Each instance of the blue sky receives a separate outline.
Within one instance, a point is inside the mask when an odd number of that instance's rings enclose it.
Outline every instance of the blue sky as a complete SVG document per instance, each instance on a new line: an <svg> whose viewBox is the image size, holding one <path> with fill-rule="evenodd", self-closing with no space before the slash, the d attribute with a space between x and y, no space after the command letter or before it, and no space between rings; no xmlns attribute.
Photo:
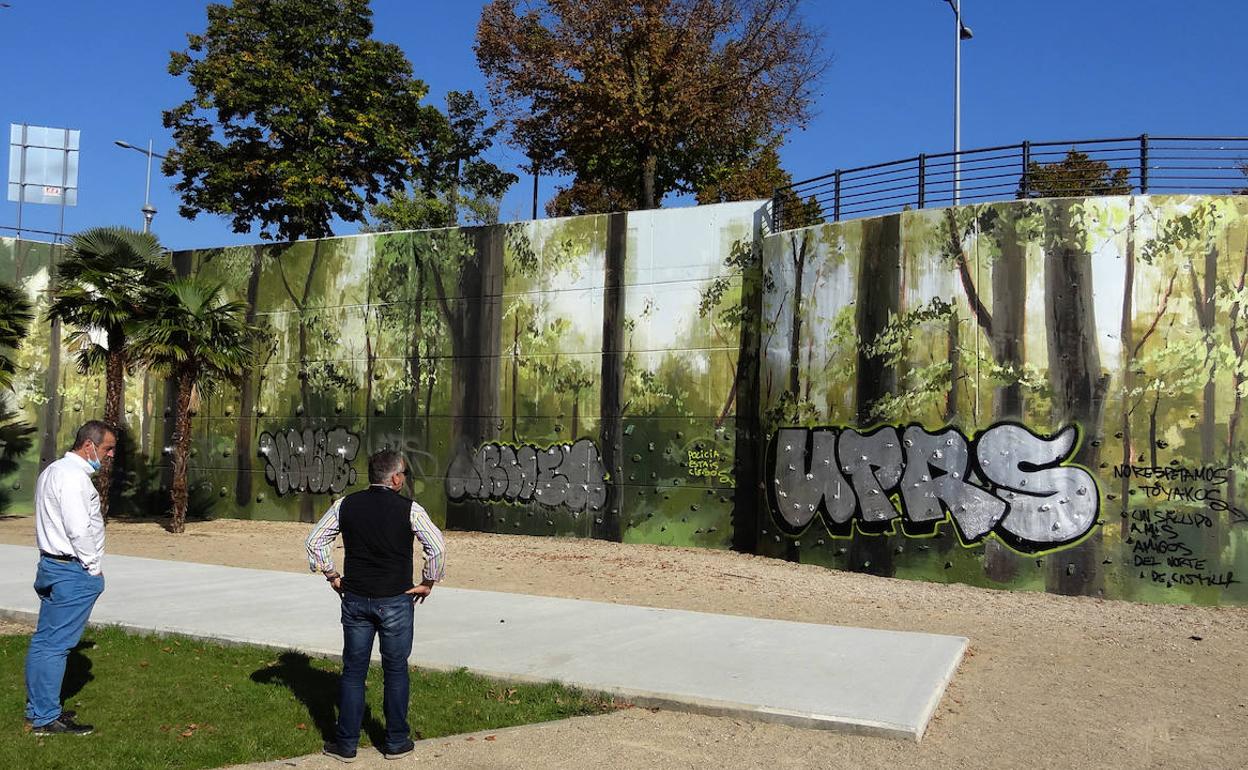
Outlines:
<svg viewBox="0 0 1248 770"><path fill-rule="evenodd" d="M1242 34L1248 27L1248 3L1237 0L964 0L964 19L976 36L963 45L963 148L1022 141L1137 135L1248 135L1248 91L1242 71ZM187 98L189 87L166 73L169 51L185 47L185 33L204 30L206 4L192 0L7 0L12 7L0 10L0 130L15 122L81 129L80 204L65 214L68 232L95 225L140 224L146 161L141 154L115 147L115 138L142 145L153 138L158 152L170 146L160 112ZM783 163L797 179L848 167L952 148L953 17L945 0L806 0L806 16L824 30L833 62L819 90L818 115L805 131L794 133L782 153ZM446 90L485 89L471 50L480 1L373 0L377 38L400 45L438 104ZM253 242L255 235L233 233L226 219L204 214L193 222L179 218L171 181L153 170L152 201L158 210L154 228L165 244L174 249ZM504 219L527 218L532 180L524 179L503 198ZM60 214L56 207L26 205L23 226L54 230ZM523 160L508 148L498 148L491 159L514 170ZM16 203L0 202L0 226L16 224ZM543 180L541 198L549 197L554 182ZM349 223L339 233L356 232Z"/></svg>

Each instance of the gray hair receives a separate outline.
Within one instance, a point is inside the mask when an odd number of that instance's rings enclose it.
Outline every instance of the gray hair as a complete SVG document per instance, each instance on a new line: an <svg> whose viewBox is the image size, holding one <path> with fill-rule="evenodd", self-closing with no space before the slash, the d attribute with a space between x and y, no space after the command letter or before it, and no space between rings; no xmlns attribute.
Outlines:
<svg viewBox="0 0 1248 770"><path fill-rule="evenodd" d="M81 426L76 433L74 443L70 451L81 449L89 441L98 446L103 443L106 434L117 435L116 430L107 422L92 419L88 421Z"/></svg>
<svg viewBox="0 0 1248 770"><path fill-rule="evenodd" d="M393 475L403 470L405 463L403 455L398 451L388 449L377 452L370 456L368 464L368 475L370 484L382 484L388 482Z"/></svg>

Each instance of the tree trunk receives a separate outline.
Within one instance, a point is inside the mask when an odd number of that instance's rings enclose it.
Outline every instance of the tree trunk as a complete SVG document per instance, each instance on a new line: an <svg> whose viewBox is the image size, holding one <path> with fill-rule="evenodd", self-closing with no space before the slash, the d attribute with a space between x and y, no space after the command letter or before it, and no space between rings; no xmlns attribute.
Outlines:
<svg viewBox="0 0 1248 770"><path fill-rule="evenodd" d="M733 501L732 520L732 548L738 552L751 553L757 551L761 525L759 511L767 511L761 470L765 441L761 433L761 392L760 371L763 288L763 271L760 247L756 239L751 248L751 258L742 272L740 338L735 381L736 401L733 473L736 487L731 493Z"/></svg>
<svg viewBox="0 0 1248 770"><path fill-rule="evenodd" d="M643 209L653 209L658 207L656 187L657 156L648 152L643 155L641 202Z"/></svg>
<svg viewBox="0 0 1248 770"><path fill-rule="evenodd" d="M789 378L788 389L795 406L800 398L800 343L802 328L802 308L804 297L804 271L807 252L809 231L799 233L789 233L789 240L794 269L794 284L792 308L792 318L789 345ZM799 247L797 240L800 236L801 242Z"/></svg>
<svg viewBox="0 0 1248 770"><path fill-rule="evenodd" d="M189 499L188 490L188 461L191 442L191 421L190 408L193 384L193 378L189 372L181 372L176 379L177 389L173 454L173 475L171 487L171 499L172 509L169 530L174 533L184 533Z"/></svg>
<svg viewBox="0 0 1248 770"><path fill-rule="evenodd" d="M960 320L955 306L949 317L947 328L947 363L949 367L949 390L946 396L946 401L944 413L944 419L947 425L956 424L958 413L958 384L962 377L960 354Z"/></svg>
<svg viewBox="0 0 1248 770"><path fill-rule="evenodd" d="M107 335L108 352L106 357L104 421L116 431L117 445L114 458L100 457L101 467L95 479L100 499L100 512L103 519L107 522L111 500L117 490L113 475L122 476L127 465L125 451L129 446L122 435L125 429L123 422L125 374L124 355L125 337L121 329L111 329Z"/></svg>
<svg viewBox="0 0 1248 770"><path fill-rule="evenodd" d="M237 465L235 489L235 500L239 509L245 509L252 504L252 478L253 460L252 441L256 433L257 373L251 360L242 369L240 380L240 402L234 454ZM251 266L247 285L245 318L249 326L256 322L258 294L262 263L262 247L257 246L252 249Z"/></svg>
<svg viewBox="0 0 1248 770"><path fill-rule="evenodd" d="M620 515L623 504L623 428L622 421L623 363L625 352L624 328L625 314L625 273L627 242L627 215L622 212L609 215L604 272L604 298L600 392L600 433L603 465L609 475L607 486L608 495L603 510L596 512L591 531L594 538L618 541L622 538Z"/></svg>
<svg viewBox="0 0 1248 770"><path fill-rule="evenodd" d="M413 314L412 329L408 358L411 401L411 429L414 434L419 423L422 367L421 346L424 334L423 319L425 288L425 273L424 266L414 247L414 240L408 239L413 245L411 257L416 273L416 300L414 307L410 309ZM422 438L422 446L425 451L430 451L430 438L426 433Z"/></svg>
<svg viewBox="0 0 1248 770"><path fill-rule="evenodd" d="M876 405L880 398L897 392L897 375L895 368L887 363L883 357L869 354L867 350L885 330L890 319L899 315L901 304L900 277L902 256L901 249L901 215L863 220L860 259L857 279L856 322L859 341L856 372L856 421L859 428L871 427L877 420ZM860 531L855 533L849 547L849 566L851 570L892 577L895 572L891 539L883 535L865 535Z"/></svg>
<svg viewBox="0 0 1248 770"><path fill-rule="evenodd" d="M1054 429L1073 422L1081 428L1082 440L1074 461L1088 468L1097 468L1107 376L1101 374L1093 294L1092 259L1086 245L1086 235L1076 220L1077 201L1055 201L1046 220L1045 251L1046 318L1049 376L1052 384ZM1093 594L1097 586L1097 565L1102 531L1095 527L1092 534L1078 546L1050 555L1046 587L1050 592L1068 595Z"/></svg>
<svg viewBox="0 0 1248 770"><path fill-rule="evenodd" d="M40 473L49 464L59 458L60 447L58 441L61 418L60 372L61 350L61 323L54 319L50 324L49 339L49 357L47 375L44 381L44 402L41 421L42 432L40 446Z"/></svg>
<svg viewBox="0 0 1248 770"><path fill-rule="evenodd" d="M1026 242L1019 233L1018 220L1025 215L1025 204L1007 206L1001 213L996 234L1001 254L992 264L991 281L992 285L991 342L994 359L1000 366L1009 370L1009 380L996 388L993 407L994 421L1021 420L1025 413L1025 401L1020 378L1025 360L1025 316L1027 297ZM989 579L1000 583L1011 582L1018 574L1018 557L995 538L987 538L984 548L984 571Z"/></svg>
<svg viewBox="0 0 1248 770"><path fill-rule="evenodd" d="M308 367L308 321L306 317L312 284L316 275L321 253L322 239L313 240L313 252L304 284L302 296L296 303L299 314L298 352L299 362L300 398L303 410L299 420L301 431L310 428L312 407ZM314 494L309 490L299 490L300 521L307 523L315 522Z"/></svg>
<svg viewBox="0 0 1248 770"><path fill-rule="evenodd" d="M151 439L150 433L151 429L152 408L151 395L151 376L145 369L143 376L143 385L140 421L140 455L145 463L150 463Z"/></svg>
<svg viewBox="0 0 1248 770"><path fill-rule="evenodd" d="M569 435L569 440L575 442L579 436L579 404L580 388L575 388L572 392L573 401L571 415L571 423Z"/></svg>
<svg viewBox="0 0 1248 770"><path fill-rule="evenodd" d="M519 383L518 370L519 348L519 322L520 310L517 309L514 320L511 368L511 439L513 444L518 442L517 424L518 420L518 389Z"/></svg>
<svg viewBox="0 0 1248 770"><path fill-rule="evenodd" d="M1012 419L1017 420L1024 416L1025 406L1022 384L1018 381L1025 361L1025 314L1027 298L1026 242L1018 233L1018 217L1022 215L1022 205L1009 207L1001 216L1003 226L998 232L1001 254L992 266L992 345L994 358L998 364L1011 370L1011 381L997 388L994 400L994 416L996 420Z"/></svg>
<svg viewBox="0 0 1248 770"><path fill-rule="evenodd" d="M1125 543L1130 533L1129 509L1130 475L1127 471L1132 464L1132 446L1130 394L1135 386L1133 351L1135 345L1133 321L1134 312L1135 236L1136 216L1135 209L1136 198L1131 196L1128 202L1129 206L1123 299L1120 331L1122 386L1123 391L1120 420L1122 439L1121 463L1123 472L1119 490L1121 506L1120 536Z"/></svg>
<svg viewBox="0 0 1248 770"><path fill-rule="evenodd" d="M1217 368L1215 355L1216 313L1216 285L1218 253L1216 247L1211 245L1206 251L1203 280L1204 286L1203 297L1204 311L1198 314L1205 337L1208 359L1215 362L1211 367L1209 378L1204 387L1203 394L1203 414L1201 432L1202 464L1207 467L1212 466L1215 461L1216 445L1215 441L1216 421L1216 387L1215 380Z"/></svg>
<svg viewBox="0 0 1248 770"><path fill-rule="evenodd" d="M501 343L501 299L504 281L503 251L505 231L501 225L464 229L474 240L474 258L460 267L458 298L455 309L451 309L437 273L439 299L446 314L453 348L451 394L451 457L472 457L479 445L497 438L496 421L499 415L498 393ZM485 528L485 504L469 500L447 506L447 526L453 529L479 530Z"/></svg>

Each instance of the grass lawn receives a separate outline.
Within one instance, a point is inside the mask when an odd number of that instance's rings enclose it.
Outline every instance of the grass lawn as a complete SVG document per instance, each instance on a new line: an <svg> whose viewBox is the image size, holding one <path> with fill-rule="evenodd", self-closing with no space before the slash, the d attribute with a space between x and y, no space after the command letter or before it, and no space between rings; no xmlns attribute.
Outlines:
<svg viewBox="0 0 1248 770"><path fill-rule="evenodd" d="M333 732L339 664L298 653L243 646L225 646L179 637L139 636L111 629L88 629L78 649L70 653L64 689L65 707L79 711L79 719L96 727L95 733L87 737L33 735L23 727L24 693L23 664L29 636L0 636L0 755L6 768L203 768L295 756L319 751L324 738ZM507 684L461 672L442 673L413 670L409 721L414 731L426 738L610 711L614 706L607 696L588 694L558 685ZM370 672L362 745L382 740L381 671L376 666Z"/></svg>

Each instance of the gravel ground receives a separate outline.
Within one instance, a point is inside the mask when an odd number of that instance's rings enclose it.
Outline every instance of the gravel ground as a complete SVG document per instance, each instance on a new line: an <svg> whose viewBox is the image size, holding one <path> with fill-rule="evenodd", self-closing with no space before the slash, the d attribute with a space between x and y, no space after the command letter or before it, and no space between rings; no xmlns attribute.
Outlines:
<svg viewBox="0 0 1248 770"><path fill-rule="evenodd" d="M920 744L633 707L605 716L422 742L407 763L434 762L446 768L610 766L668 768L707 767L1165 767L1244 768L1248 760L1248 609L1148 605L887 579L727 552L563 539L448 532L448 576L445 585L832 624L964 635L972 646ZM306 571L302 545L310 524L221 520L190 524L185 535L170 535L157 522L115 522L108 526L109 553L279 570ZM31 519L0 519L0 543L34 544ZM255 767L334 767L326 757L308 757ZM403 767L405 762L386 762L369 750L355 767Z"/></svg>

